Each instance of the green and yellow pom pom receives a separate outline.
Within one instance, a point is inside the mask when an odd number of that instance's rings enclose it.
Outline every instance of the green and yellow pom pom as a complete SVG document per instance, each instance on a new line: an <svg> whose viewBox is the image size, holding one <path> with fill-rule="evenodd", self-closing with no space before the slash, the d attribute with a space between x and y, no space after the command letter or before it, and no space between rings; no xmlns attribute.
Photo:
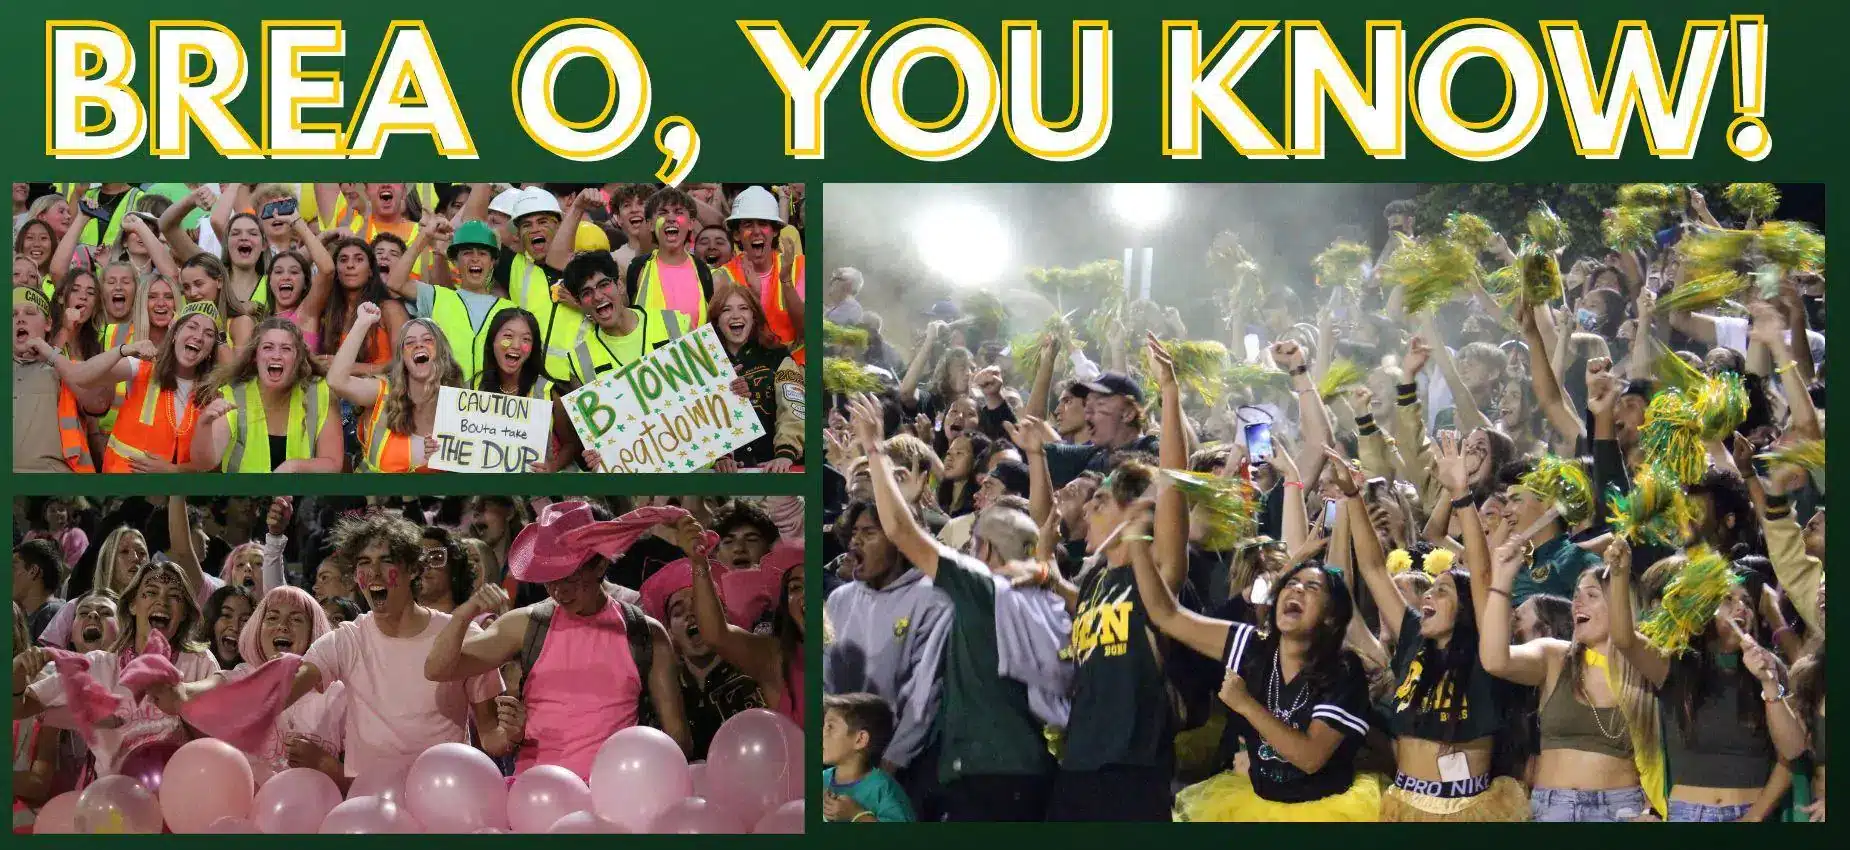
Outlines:
<svg viewBox="0 0 1850 850"><path fill-rule="evenodd" d="M1058 302L1066 298L1098 297L1102 299L1114 292L1122 293L1124 281L1122 263L1116 260L1097 260L1074 268L1052 267L1026 269L1025 276L1031 287L1043 295Z"/></svg>
<svg viewBox="0 0 1850 850"><path fill-rule="evenodd" d="M877 393L882 391L883 385L879 378L854 361L841 358L825 357L823 365L823 382L825 391L837 394Z"/></svg>
<svg viewBox="0 0 1850 850"><path fill-rule="evenodd" d="M1777 447L1756 456L1772 466L1795 466L1806 470L1815 486L1822 490L1825 485L1824 465L1826 457L1825 445L1822 439L1816 440L1801 440Z"/></svg>
<svg viewBox="0 0 1850 850"><path fill-rule="evenodd" d="M1736 297L1745 289L1749 282L1748 276L1740 273L1724 271L1678 283L1668 291L1657 297L1656 309L1666 315L1700 310L1716 306Z"/></svg>
<svg viewBox="0 0 1850 850"><path fill-rule="evenodd" d="M1567 227L1560 217L1545 203L1540 203L1529 213L1525 220L1526 230L1531 239L1545 251L1553 253L1565 247L1570 242L1570 235Z"/></svg>
<svg viewBox="0 0 1850 850"><path fill-rule="evenodd" d="M1074 329L1065 315L1055 313L1045 322L1039 332L1018 335L1010 341L1010 352L1016 373L1030 379L1038 372L1040 366L1041 348L1044 341L1050 338L1056 342L1056 353L1083 347L1083 342L1075 338Z"/></svg>
<svg viewBox="0 0 1850 850"><path fill-rule="evenodd" d="M1780 200L1780 195L1773 183L1732 183L1723 190L1723 198L1732 208L1748 217L1749 221L1765 221L1776 211Z"/></svg>
<svg viewBox="0 0 1850 850"><path fill-rule="evenodd" d="M1289 393L1291 385L1290 376L1284 371L1258 364L1237 361L1229 365L1222 375L1222 383L1228 391L1248 391L1256 398L1274 393L1281 394Z"/></svg>
<svg viewBox="0 0 1850 850"><path fill-rule="evenodd" d="M1789 221L1769 221L1761 225L1757 232L1760 249L1770 262L1787 271L1821 271L1825 266L1825 238L1807 223Z"/></svg>
<svg viewBox="0 0 1850 850"><path fill-rule="evenodd" d="M1495 236L1495 232L1488 222L1480 216L1466 212L1453 212L1448 217L1445 227L1445 233L1447 237L1474 252L1482 252L1488 248Z"/></svg>
<svg viewBox="0 0 1850 850"><path fill-rule="evenodd" d="M1167 478L1186 496L1191 507L1200 511L1197 515L1207 522L1209 528L1200 543L1209 550L1220 551L1231 549L1257 532L1257 506L1251 486L1241 479L1163 468L1159 473Z"/></svg>
<svg viewBox="0 0 1850 850"><path fill-rule="evenodd" d="M842 325L824 320L824 338L825 346L832 348L865 349L869 343L869 336L866 330L859 328Z"/></svg>
<svg viewBox="0 0 1850 850"><path fill-rule="evenodd" d="M1647 407L1645 421L1640 431L1640 447L1642 452L1673 475L1680 484L1687 486L1698 482L1708 467L1708 457L1700 435L1701 421L1697 410L1682 391L1672 389L1657 393Z"/></svg>
<svg viewBox="0 0 1850 850"><path fill-rule="evenodd" d="M963 315L969 319L975 327L976 332L972 337L972 348L978 339L992 339L1004 336L1009 328L1010 318L1008 309L995 294L983 290L967 296L961 306Z"/></svg>
<svg viewBox="0 0 1850 850"><path fill-rule="evenodd" d="M1165 340L1164 344L1172 360L1179 389L1194 395L1210 407L1218 404L1226 387L1223 377L1228 365L1228 352L1223 344L1212 341L1180 340ZM1145 381L1146 397L1155 398L1157 391L1153 376L1147 376Z"/></svg>
<svg viewBox="0 0 1850 850"><path fill-rule="evenodd" d="M1705 545L1689 551L1684 563L1667 585L1661 602L1645 616L1639 628L1651 646L1674 657L1689 651L1693 640L1707 632L1721 605L1742 580L1727 559Z"/></svg>
<svg viewBox="0 0 1850 850"><path fill-rule="evenodd" d="M1382 270L1384 280L1403 289L1402 308L1410 315L1432 312L1458 295L1461 288L1475 278L1477 270L1476 254L1456 241L1444 238L1427 238L1404 243L1387 261Z"/></svg>
<svg viewBox="0 0 1850 850"><path fill-rule="evenodd" d="M1537 249L1535 245L1526 245L1518 258L1522 298L1523 302L1531 307L1551 303L1561 298L1563 294L1563 282L1558 262L1552 252Z"/></svg>
<svg viewBox="0 0 1850 850"><path fill-rule="evenodd" d="M1706 378L1691 401L1695 410L1701 438L1706 442L1721 439L1734 432L1746 418L1749 402L1742 378L1731 371Z"/></svg>
<svg viewBox="0 0 1850 850"><path fill-rule="evenodd" d="M1686 189L1669 184L1653 183L1635 183L1622 185L1617 192L1617 199L1620 206L1665 210L1680 207L1687 199Z"/></svg>
<svg viewBox="0 0 1850 850"><path fill-rule="evenodd" d="M1608 246L1619 251L1635 250L1649 247L1654 243L1657 227L1661 220L1661 212L1657 210L1627 206L1608 209L1601 222L1602 237Z"/></svg>
<svg viewBox="0 0 1850 850"><path fill-rule="evenodd" d="M1625 494L1612 487L1608 501L1613 532L1633 545L1681 546L1688 538L1694 517L1685 492L1673 473L1655 464L1644 464L1635 471L1630 492Z"/></svg>
<svg viewBox="0 0 1850 850"><path fill-rule="evenodd" d="M1658 349L1653 364L1654 370L1660 382L1665 388L1678 390L1686 394L1696 392L1707 379L1706 375L1692 366L1664 343L1654 339L1651 343Z"/></svg>
<svg viewBox="0 0 1850 850"><path fill-rule="evenodd" d="M1354 361L1347 358L1340 358L1332 362L1317 384L1320 398L1327 402L1333 399L1350 387L1363 383L1367 377L1367 371Z"/></svg>
<svg viewBox="0 0 1850 850"><path fill-rule="evenodd" d="M1337 241L1314 258L1313 263L1317 284L1321 286L1341 286L1352 291L1360 287L1363 281L1363 267L1369 261L1371 254L1368 246L1348 241Z"/></svg>
<svg viewBox="0 0 1850 850"><path fill-rule="evenodd" d="M1593 490L1590 478L1585 470L1577 461L1549 454L1539 459L1534 468L1520 479L1520 486L1549 501L1568 526L1577 525L1589 516L1592 508Z"/></svg>
<svg viewBox="0 0 1850 850"><path fill-rule="evenodd" d="M1806 223L1787 221L1767 221L1755 228L1746 230L1710 229L1693 232L1678 243L1678 252L1687 276L1699 278L1727 272L1745 275L1770 262L1784 271L1821 271L1825 265L1825 238Z"/></svg>

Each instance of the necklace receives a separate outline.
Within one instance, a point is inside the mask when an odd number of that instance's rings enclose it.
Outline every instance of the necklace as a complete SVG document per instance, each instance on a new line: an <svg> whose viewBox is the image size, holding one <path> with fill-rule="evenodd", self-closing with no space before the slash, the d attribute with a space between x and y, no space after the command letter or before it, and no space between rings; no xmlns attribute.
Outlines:
<svg viewBox="0 0 1850 850"><path fill-rule="evenodd" d="M1291 706L1287 710L1279 707L1282 701L1281 697L1284 687L1282 679L1282 658L1280 650L1275 648L1273 665L1267 688L1267 709L1281 720L1287 721L1299 711L1307 701L1309 694L1309 688L1302 688Z"/></svg>

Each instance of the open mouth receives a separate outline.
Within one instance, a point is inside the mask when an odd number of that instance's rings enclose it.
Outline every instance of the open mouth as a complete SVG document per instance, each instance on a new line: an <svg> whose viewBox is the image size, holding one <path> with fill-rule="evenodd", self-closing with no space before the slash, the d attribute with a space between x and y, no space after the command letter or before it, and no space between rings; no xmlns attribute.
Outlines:
<svg viewBox="0 0 1850 850"><path fill-rule="evenodd" d="M1280 606L1280 613L1283 615L1290 615L1294 616L1302 613L1303 605L1299 600L1293 599L1285 602Z"/></svg>
<svg viewBox="0 0 1850 850"><path fill-rule="evenodd" d="M272 639L271 644L274 650L279 653L293 652L293 641L285 636L278 636Z"/></svg>
<svg viewBox="0 0 1850 850"><path fill-rule="evenodd" d="M1423 618L1430 618L1436 615L1436 609L1430 605L1421 607L1421 614Z"/></svg>
<svg viewBox="0 0 1850 850"><path fill-rule="evenodd" d="M113 312L126 310L128 305L128 297L125 293L117 292L110 295L109 303Z"/></svg>
<svg viewBox="0 0 1850 850"><path fill-rule="evenodd" d="M697 639L701 636L698 624L694 622L690 622L686 628L685 632L687 637L691 639Z"/></svg>
<svg viewBox="0 0 1850 850"><path fill-rule="evenodd" d="M182 343L182 349L189 354L195 356L200 355L203 349L200 344L192 342Z"/></svg>
<svg viewBox="0 0 1850 850"><path fill-rule="evenodd" d="M387 590L387 586L380 582L375 582L366 586L367 590L374 595L384 595Z"/></svg>
<svg viewBox="0 0 1850 850"><path fill-rule="evenodd" d="M16 343L25 341L29 335L27 329L22 326L16 326L15 331L15 339Z"/></svg>
<svg viewBox="0 0 1850 850"><path fill-rule="evenodd" d="M593 314L600 324L612 318L615 313L615 304L607 300L603 300L593 305Z"/></svg>
<svg viewBox="0 0 1850 850"><path fill-rule="evenodd" d="M734 335L743 336L747 328L748 324L744 319L736 318L728 321L725 326L728 333Z"/></svg>
<svg viewBox="0 0 1850 850"><path fill-rule="evenodd" d="M166 613L150 613L147 618L150 627L165 633L168 629L171 623L171 619Z"/></svg>
<svg viewBox="0 0 1850 850"><path fill-rule="evenodd" d="M479 280L486 271L486 266L478 262L469 264L464 267L464 271L473 279Z"/></svg>
<svg viewBox="0 0 1850 850"><path fill-rule="evenodd" d="M539 250L544 249L548 242L548 238L544 235L540 234L535 234L530 239L530 243L535 250Z"/></svg>
<svg viewBox="0 0 1850 850"><path fill-rule="evenodd" d="M379 193L378 197L382 206L389 205L394 201L396 196L394 191L388 190L384 190Z"/></svg>
<svg viewBox="0 0 1850 850"><path fill-rule="evenodd" d="M272 381L280 381L284 377L285 371L284 364L277 362L273 362L265 365L264 370L265 377Z"/></svg>
<svg viewBox="0 0 1850 850"><path fill-rule="evenodd" d="M1573 621L1576 626L1583 625L1590 621L1590 616L1585 614L1576 614Z"/></svg>
<svg viewBox="0 0 1850 850"><path fill-rule="evenodd" d="M509 349L502 354L501 361L508 371L516 370L522 364L524 357L524 352L512 349Z"/></svg>
<svg viewBox="0 0 1850 850"><path fill-rule="evenodd" d="M748 241L747 246L755 252L763 251L768 245L768 240L761 236L757 236Z"/></svg>
<svg viewBox="0 0 1850 850"><path fill-rule="evenodd" d="M233 632L219 637L218 642L222 654L227 655L235 655L237 651L237 634Z"/></svg>
<svg viewBox="0 0 1850 850"><path fill-rule="evenodd" d="M736 570L747 569L751 569L755 566L748 556L740 555L731 559L729 567Z"/></svg>
<svg viewBox="0 0 1850 850"><path fill-rule="evenodd" d="M81 634L83 639L87 643L94 643L101 640L103 636L103 629L99 626L95 625L85 626Z"/></svg>
<svg viewBox="0 0 1850 850"><path fill-rule="evenodd" d="M430 352L421 350L414 353L412 357L412 364L421 366L428 364L432 359Z"/></svg>

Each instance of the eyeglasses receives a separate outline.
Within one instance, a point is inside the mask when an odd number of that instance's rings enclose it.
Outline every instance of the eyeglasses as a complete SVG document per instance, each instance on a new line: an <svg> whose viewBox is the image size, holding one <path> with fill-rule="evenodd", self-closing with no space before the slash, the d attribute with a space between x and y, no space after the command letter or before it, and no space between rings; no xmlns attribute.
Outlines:
<svg viewBox="0 0 1850 850"><path fill-rule="evenodd" d="M425 565L436 566L447 565L448 557L447 551L441 548L424 550L420 556L420 562Z"/></svg>

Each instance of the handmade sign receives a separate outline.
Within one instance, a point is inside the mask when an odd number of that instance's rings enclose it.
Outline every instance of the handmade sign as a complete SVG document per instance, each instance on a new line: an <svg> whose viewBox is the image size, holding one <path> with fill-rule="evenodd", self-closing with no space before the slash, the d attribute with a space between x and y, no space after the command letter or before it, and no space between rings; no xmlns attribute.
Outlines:
<svg viewBox="0 0 1850 850"><path fill-rule="evenodd" d="M712 326L705 325L679 337L640 360L610 373L563 398L568 416L587 449L598 452L602 471L651 473L695 471L764 435L763 427L749 401L736 395L730 387L737 376Z"/></svg>
<svg viewBox="0 0 1850 850"><path fill-rule="evenodd" d="M429 465L436 470L473 473L492 472L519 473L528 471L531 465L544 461L548 450L553 413L552 401L447 387L440 388L434 436L437 441L437 453Z"/></svg>

